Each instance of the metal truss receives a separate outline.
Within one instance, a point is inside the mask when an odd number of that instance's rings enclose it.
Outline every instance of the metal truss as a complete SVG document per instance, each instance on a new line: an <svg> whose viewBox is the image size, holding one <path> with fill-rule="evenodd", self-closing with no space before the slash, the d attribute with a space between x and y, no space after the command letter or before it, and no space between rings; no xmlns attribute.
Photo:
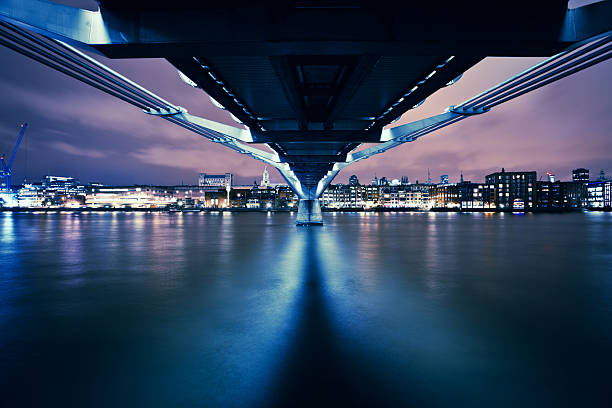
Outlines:
<svg viewBox="0 0 612 408"><path fill-rule="evenodd" d="M381 137L382 144L349 154L346 161L350 163L358 161L386 151L406 142L411 142L425 135L441 128L471 117L489 112L493 108L504 103L604 61L612 57L612 32L608 32L589 41L578 43L524 71L517 75L458 105L448 107L444 113L407 124L383 130Z"/></svg>

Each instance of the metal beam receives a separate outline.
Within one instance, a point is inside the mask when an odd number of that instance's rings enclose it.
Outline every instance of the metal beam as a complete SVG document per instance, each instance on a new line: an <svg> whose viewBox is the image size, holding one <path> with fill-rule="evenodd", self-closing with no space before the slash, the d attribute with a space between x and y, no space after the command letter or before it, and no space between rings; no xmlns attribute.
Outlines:
<svg viewBox="0 0 612 408"><path fill-rule="evenodd" d="M376 118L370 123L366 129L375 128L381 128L391 123L397 119L407 111L417 107L428 97L437 91L446 84L450 84L456 77L456 72L464 72L482 60L484 56L456 56L452 55L438 62L438 63L422 74L421 78L413 84L412 88L396 96L393 103L383 112L377 112Z"/></svg>
<svg viewBox="0 0 612 408"><path fill-rule="evenodd" d="M299 142L336 143L340 142L369 143L380 142L381 131L377 129L368 131L358 130L354 131L340 130L313 130L303 131L297 130L293 131L289 130L286 131L282 130L277 131L273 130L260 131L252 129L251 134L253 139L253 143L282 143Z"/></svg>
<svg viewBox="0 0 612 408"><path fill-rule="evenodd" d="M560 35L560 41L567 43L572 43L581 41L601 35L612 30L612 1L607 0L572 9L567 10L563 23Z"/></svg>
<svg viewBox="0 0 612 408"><path fill-rule="evenodd" d="M567 2L561 0L539 1L509 11L504 16L497 13L499 5L457 3L445 5L445 12L431 19L436 6L428 5L373 3L353 10L303 10L292 7L271 8L261 5L245 4L211 7L205 3L199 6L191 3L181 10L169 3L165 5L143 3L141 7L131 7L132 2L102 3L101 10L91 11L40 0L0 0L0 18L43 34L73 44L89 45L112 57L190 57L194 55L382 55L445 55L461 49L463 55L539 56L558 51L568 44L611 30L611 6L609 0L565 11ZM516 29L516 17L521 17L521 30ZM488 32L487 36L478 35L478 30ZM410 24L406 25L406 15L411 17ZM556 36L554 31L561 28Z"/></svg>
<svg viewBox="0 0 612 408"><path fill-rule="evenodd" d="M340 93L334 98L333 105L326 119L325 127L331 128L334 122L338 117L339 113L343 110L354 95L364 79L375 65L379 58L377 55L362 55L352 68L350 73L344 82Z"/></svg>
<svg viewBox="0 0 612 408"><path fill-rule="evenodd" d="M347 155L327 155L305 154L302 155L284 155L280 157L281 161L289 163L309 164L314 163L323 163L328 164L336 162L344 161Z"/></svg>
<svg viewBox="0 0 612 408"><path fill-rule="evenodd" d="M559 47L558 40L552 31L560 25L567 0L542 0L519 7L508 8L507 13L499 13L499 5L494 2L454 3L445 4L444 12L439 12L439 5L368 1L358 2L360 7L352 9L303 9L290 6L272 7L264 3L244 2L211 6L206 2L188 2L179 6L169 2L101 1L105 24L109 39L88 38L88 22L93 18L77 9L36 0L1 0L9 9L13 23L19 21L44 29L47 34L90 44L95 43L100 50L115 57L148 57L208 55L320 55L321 51L330 55L404 55L408 53L444 55L460 47L472 55L548 55ZM115 47L116 43L130 43L129 47ZM521 30L516 29L517 18L521 19ZM479 30L491 33L486 36L478 35Z"/></svg>
<svg viewBox="0 0 612 408"><path fill-rule="evenodd" d="M0 19L24 27L41 34L73 44L77 43L81 45L98 45L127 42L117 33L113 33L105 23L101 11L92 11L39 0L1 0L0 5Z"/></svg>
<svg viewBox="0 0 612 408"><path fill-rule="evenodd" d="M247 106L244 102L239 100L236 94L228 88L224 80L204 58L200 57L190 57L188 58L169 58L168 61L192 81L198 84L198 86L230 112L243 123L251 129L262 129L262 126L251 112L251 108Z"/></svg>
<svg viewBox="0 0 612 408"><path fill-rule="evenodd" d="M307 130L306 106L303 98L300 94L299 85L296 73L289 61L289 56L272 56L270 59L272 65L282 85L286 97L291 107L294 112L299 123L299 128L303 130Z"/></svg>

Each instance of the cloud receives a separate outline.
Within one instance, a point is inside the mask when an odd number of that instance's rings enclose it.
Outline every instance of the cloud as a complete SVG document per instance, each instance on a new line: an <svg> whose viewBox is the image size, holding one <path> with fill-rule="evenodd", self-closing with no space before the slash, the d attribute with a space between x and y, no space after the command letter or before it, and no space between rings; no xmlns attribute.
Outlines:
<svg viewBox="0 0 612 408"><path fill-rule="evenodd" d="M91 158L98 159L107 157L107 153L103 151L90 149L85 149L76 147L60 141L56 141L47 143L48 146L52 148L71 155L81 156Z"/></svg>
<svg viewBox="0 0 612 408"><path fill-rule="evenodd" d="M262 166L264 164L239 153L233 152L222 151L223 154L212 154L204 149L190 148L170 148L159 146L151 146L139 150L130 154L131 157L143 163L162 166L186 169L196 172L204 171L213 172L235 171L235 169L249 169ZM234 156L229 158L232 163L231 168L228 168L228 153Z"/></svg>

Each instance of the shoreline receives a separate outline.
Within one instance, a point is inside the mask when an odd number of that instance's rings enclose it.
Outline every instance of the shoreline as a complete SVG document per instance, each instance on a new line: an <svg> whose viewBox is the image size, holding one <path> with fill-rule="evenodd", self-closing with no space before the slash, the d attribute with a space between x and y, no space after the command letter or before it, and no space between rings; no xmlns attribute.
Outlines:
<svg viewBox="0 0 612 408"><path fill-rule="evenodd" d="M4 208L0 207L0 212L28 213L39 212L47 213L62 212L75 212L79 213L96 212L140 212L179 213L191 213L202 212L206 213L215 212L258 212L262 213L273 212L285 213L296 212L298 208L277 208L263 209L259 208L255 209L243 208L204 208L200 209L170 210L163 208L81 208L59 207L52 208L44 207L20 207ZM600 211L601 212L611 212L612 209L564 208L552 208L534 209L526 211L520 211L509 209L459 209L433 208L429 210L414 208L375 208L371 209L351 208L342 208L336 209L326 208L322 208L321 211L327 213L334 212L351 213L410 212L471 213L567 213Z"/></svg>

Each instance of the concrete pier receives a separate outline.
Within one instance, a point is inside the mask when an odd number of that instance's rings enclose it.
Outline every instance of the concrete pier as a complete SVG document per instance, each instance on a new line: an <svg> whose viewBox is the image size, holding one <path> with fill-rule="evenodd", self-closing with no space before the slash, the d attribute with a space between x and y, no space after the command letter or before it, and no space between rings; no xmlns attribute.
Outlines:
<svg viewBox="0 0 612 408"><path fill-rule="evenodd" d="M296 223L298 226L303 225L323 225L321 209L319 199L313 200L300 200L299 202L297 219Z"/></svg>

